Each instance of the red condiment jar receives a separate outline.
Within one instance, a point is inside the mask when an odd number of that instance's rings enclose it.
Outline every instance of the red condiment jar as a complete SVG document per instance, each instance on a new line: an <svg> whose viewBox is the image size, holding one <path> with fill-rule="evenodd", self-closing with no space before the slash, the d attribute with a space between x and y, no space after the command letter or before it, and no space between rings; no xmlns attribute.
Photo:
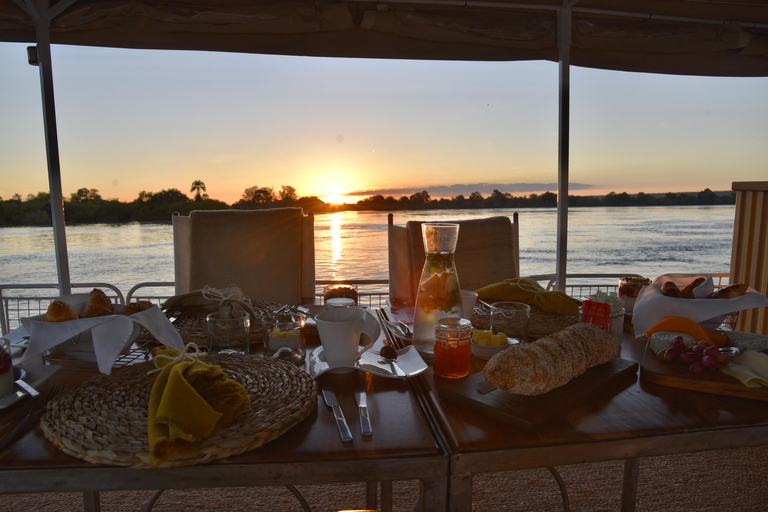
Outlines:
<svg viewBox="0 0 768 512"><path fill-rule="evenodd" d="M441 377L452 378L459 378L467 376L470 370L471 354L471 339L472 325L469 319L449 317L438 320L435 329L435 340L433 362L433 369L435 374Z"/></svg>

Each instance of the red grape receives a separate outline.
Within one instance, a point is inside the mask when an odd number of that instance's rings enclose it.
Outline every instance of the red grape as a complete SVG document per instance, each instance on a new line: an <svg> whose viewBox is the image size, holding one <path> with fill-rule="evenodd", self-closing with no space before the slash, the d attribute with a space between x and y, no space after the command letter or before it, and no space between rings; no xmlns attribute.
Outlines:
<svg viewBox="0 0 768 512"><path fill-rule="evenodd" d="M669 362L674 360L676 353L672 348L665 348L667 349L660 350L657 354L657 358L660 360Z"/></svg>
<svg viewBox="0 0 768 512"><path fill-rule="evenodd" d="M687 351L680 354L680 361L686 364L690 364L694 362L699 360L699 356L693 352Z"/></svg>
<svg viewBox="0 0 768 512"><path fill-rule="evenodd" d="M718 351L718 353L716 357L717 361L720 366L725 366L727 365L729 361L728 357L724 354Z"/></svg>
<svg viewBox="0 0 768 512"><path fill-rule="evenodd" d="M709 356L716 357L720 352L718 348L714 346L709 346L711 347L706 348L703 353L704 356Z"/></svg>
<svg viewBox="0 0 768 512"><path fill-rule="evenodd" d="M717 363L716 358L709 355L706 355L701 358L701 365L706 368L710 368L714 367Z"/></svg>
<svg viewBox="0 0 768 512"><path fill-rule="evenodd" d="M671 347L671 348L678 352L680 352L684 351L686 347L683 339L681 336L677 336L672 340Z"/></svg>
<svg viewBox="0 0 768 512"><path fill-rule="evenodd" d="M696 361L689 366L689 371L695 375L697 375L703 372L704 368L700 361Z"/></svg>

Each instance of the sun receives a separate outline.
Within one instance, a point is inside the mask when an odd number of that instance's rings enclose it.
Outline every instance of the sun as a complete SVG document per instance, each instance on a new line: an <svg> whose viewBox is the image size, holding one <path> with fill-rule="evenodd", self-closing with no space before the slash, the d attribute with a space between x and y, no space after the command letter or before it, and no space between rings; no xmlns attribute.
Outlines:
<svg viewBox="0 0 768 512"><path fill-rule="evenodd" d="M344 204L349 200L345 196L338 194L326 196L319 198L324 202L330 204Z"/></svg>

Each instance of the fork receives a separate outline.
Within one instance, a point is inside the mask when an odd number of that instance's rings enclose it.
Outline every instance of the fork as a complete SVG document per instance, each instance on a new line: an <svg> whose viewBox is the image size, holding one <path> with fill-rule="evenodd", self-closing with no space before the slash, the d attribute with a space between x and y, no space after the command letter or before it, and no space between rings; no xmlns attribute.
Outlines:
<svg viewBox="0 0 768 512"><path fill-rule="evenodd" d="M27 413L11 431L0 440L0 453L8 446L20 438L27 431L27 427L40 417L45 412L48 402L57 396L64 388L63 384L55 384L49 390L44 397L38 395Z"/></svg>

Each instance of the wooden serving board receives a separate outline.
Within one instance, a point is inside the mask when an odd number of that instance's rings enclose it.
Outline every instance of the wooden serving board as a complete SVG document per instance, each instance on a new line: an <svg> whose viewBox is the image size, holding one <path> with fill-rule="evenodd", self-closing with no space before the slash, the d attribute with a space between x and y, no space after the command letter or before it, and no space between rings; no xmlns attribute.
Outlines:
<svg viewBox="0 0 768 512"><path fill-rule="evenodd" d="M641 364L640 376L641 380L664 386L713 394L723 395L758 400L768 401L768 387L753 388L748 387L733 377L720 372L710 372L706 371L698 375L690 373L686 364L660 361L649 347L646 347Z"/></svg>
<svg viewBox="0 0 768 512"><path fill-rule="evenodd" d="M637 381L638 362L615 358L609 362L591 368L565 385L538 396L515 395L492 387L484 379L482 372L477 373L440 388L438 392L439 397L448 403L453 403L508 423L526 432L535 432L538 428L554 419L562 416L569 410L581 404L598 394L610 392L617 393Z"/></svg>

